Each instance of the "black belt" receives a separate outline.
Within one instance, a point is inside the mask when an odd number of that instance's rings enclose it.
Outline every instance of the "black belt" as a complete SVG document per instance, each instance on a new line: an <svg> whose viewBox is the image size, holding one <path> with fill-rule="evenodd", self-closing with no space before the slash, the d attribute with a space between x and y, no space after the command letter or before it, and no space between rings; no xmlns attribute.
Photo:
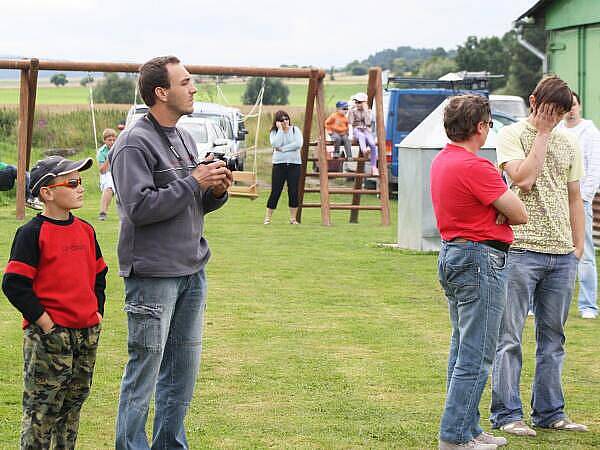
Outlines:
<svg viewBox="0 0 600 450"><path fill-rule="evenodd" d="M510 246L510 244L503 242L495 240L486 240L482 241L477 242L486 245L503 252L508 253ZM462 238L456 238L450 241L451 242L476 242L474 241L470 241L466 239Z"/></svg>

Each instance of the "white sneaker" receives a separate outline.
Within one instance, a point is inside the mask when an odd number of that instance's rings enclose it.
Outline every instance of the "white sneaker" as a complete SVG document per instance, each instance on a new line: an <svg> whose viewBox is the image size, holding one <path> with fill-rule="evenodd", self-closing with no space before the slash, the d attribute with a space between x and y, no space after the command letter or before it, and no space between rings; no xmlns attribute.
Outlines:
<svg viewBox="0 0 600 450"><path fill-rule="evenodd" d="M506 438L499 436L495 436L486 432L482 432L481 434L474 438L474 440L480 443L489 444L494 444L499 447L507 444L508 442Z"/></svg>
<svg viewBox="0 0 600 450"><path fill-rule="evenodd" d="M493 444L480 443L474 439L466 443L458 444L447 442L440 439L438 449L441 450L459 450L463 449L480 450L493 450L497 449L497 445Z"/></svg>
<svg viewBox="0 0 600 450"><path fill-rule="evenodd" d="M586 319L594 319L597 317L596 314L590 311L585 311L581 313L581 318Z"/></svg>
<svg viewBox="0 0 600 450"><path fill-rule="evenodd" d="M36 210L40 211L44 209L43 204L41 201L36 198L29 198L31 199L27 199L25 205L30 208Z"/></svg>

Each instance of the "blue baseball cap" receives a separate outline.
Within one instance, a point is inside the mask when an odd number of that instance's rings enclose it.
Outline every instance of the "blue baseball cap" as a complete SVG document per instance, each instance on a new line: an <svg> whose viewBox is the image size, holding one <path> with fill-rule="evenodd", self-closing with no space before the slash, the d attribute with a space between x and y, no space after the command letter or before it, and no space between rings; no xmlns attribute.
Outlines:
<svg viewBox="0 0 600 450"><path fill-rule="evenodd" d="M348 107L348 103L345 101L340 101L336 102L336 108L339 109L347 109Z"/></svg>

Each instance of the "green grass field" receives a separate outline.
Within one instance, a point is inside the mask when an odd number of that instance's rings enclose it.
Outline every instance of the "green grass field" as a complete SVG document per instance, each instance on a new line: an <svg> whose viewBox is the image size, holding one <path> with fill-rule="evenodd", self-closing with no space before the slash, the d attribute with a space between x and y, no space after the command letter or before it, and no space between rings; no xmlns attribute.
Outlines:
<svg viewBox="0 0 600 450"><path fill-rule="evenodd" d="M40 105L49 104L63 104L68 105L89 103L89 92L88 88L77 86L65 87L39 87L36 96L36 104ZM359 91L366 91L366 81L363 85L359 83L351 84L347 83L325 82L325 96L326 106L330 107L334 106L337 100L348 100L350 96ZM303 83L295 82L287 84L290 90L289 101L289 106L302 106L306 104L307 82ZM241 98L245 89L245 84L223 84L222 89L227 101L234 106L242 103ZM18 104L19 92L18 88L12 88L0 87L0 104ZM199 91L196 97L196 101L210 101L210 99L198 84ZM219 96L213 100L222 104L223 102ZM131 97L133 103L133 91Z"/></svg>
<svg viewBox="0 0 600 450"><path fill-rule="evenodd" d="M436 278L436 256L378 248L376 243L396 240L396 203L392 203L393 226L382 228L378 212L361 212L360 224L348 224L348 213L333 212L331 227L321 227L319 210L305 210L302 226L293 227L287 224L286 200L282 199L271 226L262 226L267 191L258 200L232 199L224 208L207 216L206 234L214 254L208 268L209 289L202 369L186 426L191 448L257 449L261 448L354 449L437 449L437 432L444 399L447 350L450 334L445 301ZM114 448L114 427L120 381L126 358L126 319L123 309L123 284L117 273L116 245L118 225L114 204L107 222L96 221L99 199L94 171L85 172L86 206L76 213L94 225L109 268L106 313L92 392L82 412L78 449L94 450ZM540 431L537 438L509 437L509 449L589 449L600 446L600 420L598 414L600 360L597 355L600 338L599 321L582 321L573 306L567 328L567 356L563 376L569 415L591 426L591 433L575 434ZM0 449L17 448L21 410L22 362L20 316L2 296L0 303ZM0 194L0 260L6 261L15 229L22 223L15 220L11 195ZM534 359L533 328L531 320L526 324L522 389L524 404L528 406ZM489 384L481 404L482 422L488 430Z"/></svg>

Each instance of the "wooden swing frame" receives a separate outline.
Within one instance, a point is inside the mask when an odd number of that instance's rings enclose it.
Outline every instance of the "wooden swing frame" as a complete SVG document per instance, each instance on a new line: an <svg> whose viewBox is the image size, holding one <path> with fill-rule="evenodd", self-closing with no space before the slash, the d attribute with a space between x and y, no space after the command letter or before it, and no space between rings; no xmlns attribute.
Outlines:
<svg viewBox="0 0 600 450"><path fill-rule="evenodd" d="M55 61L32 59L10 59L0 60L0 69L9 69L20 70L19 116L18 133L18 164L16 200L16 218L22 221L25 217L25 173L30 165L33 126L38 74L39 70L101 72L137 73L141 65L136 63L93 62ZM217 75L294 78L305 78L309 80L303 129L302 165L299 186L300 206L303 202L308 153L315 107L317 112L317 126L319 134L317 144L319 163L322 168L326 166L326 138L323 124L325 120L324 89L325 70L316 68L275 68L184 65L191 74L202 75ZM369 76L369 104L377 99L377 131L379 142L384 142L382 101L381 68L376 68L378 76ZM322 171L320 183L321 209L322 225L330 225L330 216L329 195L326 171ZM382 225L389 225L389 207L382 208ZM256 188L255 177L250 182L249 196ZM385 168L385 152L379 151L379 157ZM387 186L387 174L383 174L381 181ZM297 220L301 219L302 206L298 210ZM248 182L240 179L242 175L233 175L241 181Z"/></svg>

